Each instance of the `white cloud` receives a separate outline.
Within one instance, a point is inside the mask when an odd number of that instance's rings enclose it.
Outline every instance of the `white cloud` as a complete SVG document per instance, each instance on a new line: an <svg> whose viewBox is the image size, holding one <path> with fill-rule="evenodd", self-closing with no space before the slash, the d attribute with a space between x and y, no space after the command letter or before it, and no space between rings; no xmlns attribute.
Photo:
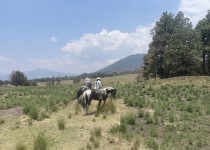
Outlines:
<svg viewBox="0 0 210 150"><path fill-rule="evenodd" d="M5 57L1 55L0 56L0 63L4 63L12 61L12 59Z"/></svg>
<svg viewBox="0 0 210 150"><path fill-rule="evenodd" d="M120 59L116 58L113 58L115 59L111 59L107 60L107 65L109 65L114 63L118 61Z"/></svg>
<svg viewBox="0 0 210 150"><path fill-rule="evenodd" d="M82 53L86 53L90 51L93 52L93 50L103 52L120 52L124 51L125 52L129 55L129 54L138 53L146 53L148 49L148 45L151 41L150 30L152 26L141 26L137 28L135 32L131 33L121 32L123 31L118 30L110 31L110 32L105 29L102 29L100 33L94 34L84 34L79 40L75 40L68 43L61 49L64 51L69 52L69 53L78 55Z"/></svg>
<svg viewBox="0 0 210 150"><path fill-rule="evenodd" d="M49 59L40 59L28 58L27 61L29 65L30 66L34 68L34 69L39 68L46 68L52 70L64 72L69 73L81 73L88 72L88 73L96 71L98 69L103 67L104 66L103 62L93 61L95 62L88 62L88 63L83 61L79 59L70 58L70 56L63 56L56 59L51 60Z"/></svg>
<svg viewBox="0 0 210 150"><path fill-rule="evenodd" d="M40 59L28 58L27 61L29 64L29 65L34 67L35 68L46 68L54 70L65 70L66 68L67 67L72 64L72 63L71 59L67 56L62 56L60 57L55 59L49 60L51 59Z"/></svg>
<svg viewBox="0 0 210 150"><path fill-rule="evenodd" d="M186 17L190 18L190 19L192 22L194 26L198 23L198 21L204 18L207 13L207 10L210 9L210 0L180 0L180 4L179 11L182 11L186 16Z"/></svg>
<svg viewBox="0 0 210 150"><path fill-rule="evenodd" d="M52 36L50 40L52 42L57 42L57 38L54 36Z"/></svg>
<svg viewBox="0 0 210 150"><path fill-rule="evenodd" d="M150 34L150 30L154 25L154 23L149 26L139 26L135 31L130 33L126 32L123 32L119 30L109 31L103 28L99 33L93 34L85 34L78 39L79 40L74 40L68 43L64 46L62 48L63 51L69 53L73 58L72 63L74 64L73 68L74 68L79 72L89 72L96 71L113 63L119 60L132 54L143 53L147 53L149 43L153 40Z"/></svg>

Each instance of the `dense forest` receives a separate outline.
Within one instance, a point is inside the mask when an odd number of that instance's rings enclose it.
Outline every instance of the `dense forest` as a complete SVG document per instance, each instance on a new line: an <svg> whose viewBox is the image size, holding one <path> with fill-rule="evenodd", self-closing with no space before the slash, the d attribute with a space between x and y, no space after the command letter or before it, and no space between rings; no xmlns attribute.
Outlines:
<svg viewBox="0 0 210 150"><path fill-rule="evenodd" d="M201 19L198 23L194 28L189 18L185 17L183 13L179 11L177 15L167 12L163 12L160 18L156 23L154 27L151 31L152 41L149 45L148 53L144 58L144 77L148 78L152 76L156 77L158 76L161 78L167 78L176 76L195 75L210 75L210 11L209 9L206 15L202 20Z"/></svg>

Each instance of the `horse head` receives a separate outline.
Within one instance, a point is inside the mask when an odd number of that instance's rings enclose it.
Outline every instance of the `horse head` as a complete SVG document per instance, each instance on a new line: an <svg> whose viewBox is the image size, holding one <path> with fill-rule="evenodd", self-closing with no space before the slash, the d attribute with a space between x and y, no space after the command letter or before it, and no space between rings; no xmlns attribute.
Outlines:
<svg viewBox="0 0 210 150"><path fill-rule="evenodd" d="M112 87L105 87L104 90L105 90L107 94L111 94L112 98L116 98L116 89Z"/></svg>

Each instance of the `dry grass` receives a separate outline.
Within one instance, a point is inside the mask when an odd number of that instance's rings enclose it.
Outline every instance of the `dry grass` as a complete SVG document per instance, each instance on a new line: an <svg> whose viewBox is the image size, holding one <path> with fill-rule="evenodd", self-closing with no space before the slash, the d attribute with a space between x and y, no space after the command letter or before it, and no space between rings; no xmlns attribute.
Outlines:
<svg viewBox="0 0 210 150"><path fill-rule="evenodd" d="M84 115L86 111L82 110L76 116L75 112L75 101L70 103L66 108L58 112L51 115L49 119L46 119L42 121L33 121L33 125L31 126L28 125L28 121L29 117L25 115L13 116L8 118L6 117L4 118L5 122L4 124L0 125L0 149L4 150L8 150L15 149L16 144L19 140L24 141L24 144L27 145L28 149L33 149L32 144L34 138L38 133L43 132L49 139L49 148L52 150L67 150L71 147L71 150L76 150L84 148L88 144L89 140L90 132L93 129L97 127L101 129L102 135L100 143L99 149L104 150L116 150L114 149L126 150L131 148L133 144L116 137L112 137L109 132L110 127L114 124L118 124L120 121L120 116L130 111L123 103L123 100L116 100L117 111L115 114L107 113L105 120L102 115L97 116L99 117L95 117L96 109L98 101L93 101L90 108L90 115ZM60 118L64 118L66 122L65 123L65 130L59 130L57 126L57 120ZM110 138L116 139L114 143L110 143ZM69 114L71 114L71 118L68 118ZM18 127L16 127L17 121L18 123ZM93 122L92 120L96 120Z"/></svg>

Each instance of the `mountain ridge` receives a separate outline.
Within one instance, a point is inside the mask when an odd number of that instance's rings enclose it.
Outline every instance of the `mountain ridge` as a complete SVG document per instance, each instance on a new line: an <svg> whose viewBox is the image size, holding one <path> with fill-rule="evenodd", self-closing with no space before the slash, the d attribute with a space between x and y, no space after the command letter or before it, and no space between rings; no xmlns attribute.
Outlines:
<svg viewBox="0 0 210 150"><path fill-rule="evenodd" d="M121 59L114 63L110 65L95 72L96 73L111 73L115 72L119 73L129 71L134 71L141 68L142 67L144 63L143 59L145 55L146 54L133 54L135 55L130 55L122 59Z"/></svg>
<svg viewBox="0 0 210 150"><path fill-rule="evenodd" d="M116 62L101 69L95 72L91 73L92 74L102 73L106 74L113 73L117 73L133 71L140 69L143 65L144 61L143 60L143 56L144 58L145 54L133 54L135 55L130 55L126 57L121 59ZM77 76L78 74L69 73L65 73L56 71L54 71L47 69L39 69L41 68L30 71L23 72L29 80L35 79L46 78L58 77L73 76ZM9 78L10 74L0 74L0 80L9 80Z"/></svg>
<svg viewBox="0 0 210 150"><path fill-rule="evenodd" d="M24 74L27 78L28 79L30 80L35 79L46 78L50 77L48 78L55 77L61 77L70 76L74 76L77 74L70 73L66 73L55 71L54 71L47 69L39 69L41 68L30 71L27 71L23 72ZM0 74L0 80L9 80L10 74Z"/></svg>

